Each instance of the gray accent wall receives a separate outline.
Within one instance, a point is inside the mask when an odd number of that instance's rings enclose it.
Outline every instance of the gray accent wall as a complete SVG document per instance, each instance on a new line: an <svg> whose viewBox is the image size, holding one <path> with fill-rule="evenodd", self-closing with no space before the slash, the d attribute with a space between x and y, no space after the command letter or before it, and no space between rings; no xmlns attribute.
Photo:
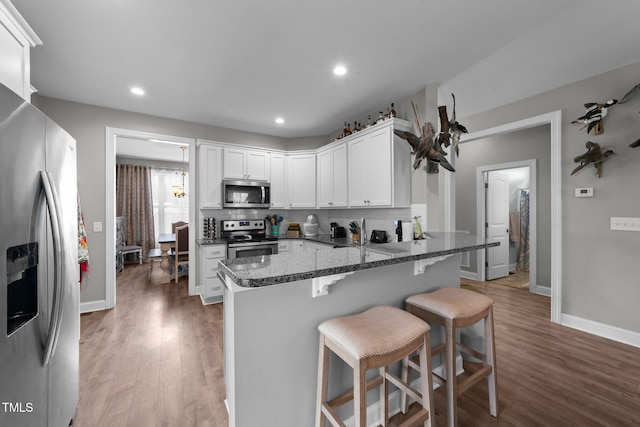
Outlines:
<svg viewBox="0 0 640 427"><path fill-rule="evenodd" d="M104 228L107 221L113 221L113 218L105 218L106 201L105 186L105 154L106 126L190 138L200 138L274 149L287 149L288 141L282 138L169 119L44 97L34 94L32 103L50 117L74 137L77 141L78 185L87 231L87 237L90 256L90 273L88 279L84 280L81 295L81 303L105 300L106 272L105 260L106 236L104 232L94 233L92 222L102 222Z"/></svg>
<svg viewBox="0 0 640 427"><path fill-rule="evenodd" d="M628 145L640 138L640 95L623 105L614 106L604 120L604 134L593 136L570 122L585 113L584 102L604 102L612 98L620 99L628 91L640 82L640 63L635 63L600 75L476 115L459 119L471 131L477 131L558 110L562 111L562 233L562 313L568 315L633 332L640 333L640 288L638 284L640 279L640 232L610 231L610 217L640 217L640 148L631 149ZM572 159L586 151L585 145L587 141L597 142L606 148L613 148L616 153L604 164L602 178L595 177L593 166L586 168L573 176L569 176L577 164ZM583 187L594 187L594 198L575 198L574 189ZM461 159L467 158L467 150L462 150Z"/></svg>

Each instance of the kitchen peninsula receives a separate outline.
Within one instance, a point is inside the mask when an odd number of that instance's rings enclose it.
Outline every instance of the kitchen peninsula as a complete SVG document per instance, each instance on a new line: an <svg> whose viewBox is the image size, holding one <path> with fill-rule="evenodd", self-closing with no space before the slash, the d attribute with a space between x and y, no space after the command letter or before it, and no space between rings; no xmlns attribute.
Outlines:
<svg viewBox="0 0 640 427"><path fill-rule="evenodd" d="M333 317L357 313L376 305L389 305L404 308L404 301L408 296L459 283L461 254L498 245L468 234L456 233L429 233L428 239L400 243L374 244L361 247L338 247L332 250L282 254L220 261L219 274L224 283L224 338L225 378L230 426L314 426L319 334L316 327L322 322ZM352 369L332 357L329 396L336 396L352 387ZM346 418L352 413L352 406L345 404ZM434 334L433 341L438 342L438 335Z"/></svg>

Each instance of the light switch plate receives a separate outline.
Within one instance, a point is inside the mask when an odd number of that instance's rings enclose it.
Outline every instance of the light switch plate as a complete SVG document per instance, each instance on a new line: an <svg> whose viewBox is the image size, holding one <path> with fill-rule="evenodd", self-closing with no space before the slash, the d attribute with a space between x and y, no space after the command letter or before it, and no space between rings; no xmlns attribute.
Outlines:
<svg viewBox="0 0 640 427"><path fill-rule="evenodd" d="M611 217L611 230L630 231L640 231L640 218L618 217Z"/></svg>
<svg viewBox="0 0 640 427"><path fill-rule="evenodd" d="M102 232L102 222L93 222L93 232Z"/></svg>
<svg viewBox="0 0 640 427"><path fill-rule="evenodd" d="M575 197L593 197L594 193L592 187L588 188L575 188Z"/></svg>

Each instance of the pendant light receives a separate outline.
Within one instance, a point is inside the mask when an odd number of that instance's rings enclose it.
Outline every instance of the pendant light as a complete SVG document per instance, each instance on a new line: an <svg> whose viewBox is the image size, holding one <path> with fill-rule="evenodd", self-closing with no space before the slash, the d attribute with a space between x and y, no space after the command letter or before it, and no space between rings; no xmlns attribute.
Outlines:
<svg viewBox="0 0 640 427"><path fill-rule="evenodd" d="M173 185L172 187L172 191L175 197L179 198L183 198L187 195L184 190L185 188L185 176L186 174L183 166L181 174L182 180L182 184L181 186L177 185ZM187 148L186 146L181 146L182 154L182 162L184 166L185 160L185 152Z"/></svg>

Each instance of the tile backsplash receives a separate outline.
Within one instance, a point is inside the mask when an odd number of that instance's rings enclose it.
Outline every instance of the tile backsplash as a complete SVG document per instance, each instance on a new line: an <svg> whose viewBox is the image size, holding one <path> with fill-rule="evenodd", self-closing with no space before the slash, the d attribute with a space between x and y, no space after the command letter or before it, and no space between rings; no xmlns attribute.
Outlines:
<svg viewBox="0 0 640 427"><path fill-rule="evenodd" d="M302 224L306 222L308 216L312 214L317 215L319 226L318 234L330 234L330 222L335 222L344 227L349 235L348 224L353 220L360 222L362 217L366 219L367 236L370 238L372 230L385 230L389 236L390 242L395 239L396 220L409 221L418 215L422 230L426 232L426 205L411 205L411 208L339 209L280 210L276 209L239 209L205 210L200 211L199 231L198 236L203 236L202 217L214 217L219 227L220 221L232 219L262 219L270 215L281 215L284 219L280 226L280 235L285 235L289 223L294 222Z"/></svg>

